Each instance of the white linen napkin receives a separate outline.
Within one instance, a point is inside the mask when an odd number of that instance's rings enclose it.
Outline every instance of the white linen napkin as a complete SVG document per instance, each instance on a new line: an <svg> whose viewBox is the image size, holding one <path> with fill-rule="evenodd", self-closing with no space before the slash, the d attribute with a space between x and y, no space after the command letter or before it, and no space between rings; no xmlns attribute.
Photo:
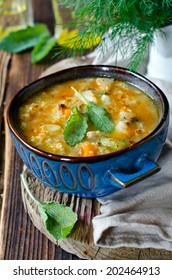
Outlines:
<svg viewBox="0 0 172 280"><path fill-rule="evenodd" d="M168 138L158 161L158 163L161 167L161 171L158 173L128 188L119 191L111 195L99 199L101 206L101 214L97 216L93 219L94 237L95 246L111 248L124 247L151 248L157 248L161 249L172 250L172 120L169 129ZM172 84L160 80L152 79L164 92L166 94L170 104L172 101ZM171 121L172 119L172 112L171 114Z"/></svg>
<svg viewBox="0 0 172 280"><path fill-rule="evenodd" d="M102 247L114 247L112 248L122 247L155 248L172 250L172 174L171 170L172 158L172 144L167 142L163 150L162 155L159 160L159 163L162 168L160 172L146 180L133 186L115 193L111 195L98 200L102 203L101 210L101 214L93 219L94 235L94 239L95 245Z"/></svg>

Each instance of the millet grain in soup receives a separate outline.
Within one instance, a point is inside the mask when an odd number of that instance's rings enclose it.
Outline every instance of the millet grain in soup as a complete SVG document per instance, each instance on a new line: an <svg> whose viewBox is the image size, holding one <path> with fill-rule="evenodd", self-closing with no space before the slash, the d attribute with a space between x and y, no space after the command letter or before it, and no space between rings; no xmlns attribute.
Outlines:
<svg viewBox="0 0 172 280"><path fill-rule="evenodd" d="M125 82L116 80L109 78L99 78L90 78L74 80L49 87L40 92L26 101L20 108L18 117L22 133L27 142L33 146L39 149L53 154L78 157L81 156L94 156L111 153L131 146L145 137L153 131L159 122L159 113L154 101L145 93L139 89ZM98 130L90 123L89 123L87 132L83 140L74 146L67 144L64 138L63 133L67 122L70 117L72 107L76 107L79 111L84 113L85 105L76 95L74 91L71 87L75 88L81 94L89 101L93 102L99 106L104 107L110 115L114 122L114 128L113 132L109 133L102 132Z"/></svg>

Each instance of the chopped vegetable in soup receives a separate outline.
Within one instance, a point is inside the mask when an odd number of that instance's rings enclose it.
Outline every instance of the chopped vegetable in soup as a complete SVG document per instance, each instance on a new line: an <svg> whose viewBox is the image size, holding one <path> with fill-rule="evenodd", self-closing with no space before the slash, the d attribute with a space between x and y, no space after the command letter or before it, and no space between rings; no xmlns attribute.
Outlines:
<svg viewBox="0 0 172 280"><path fill-rule="evenodd" d="M121 150L132 145L145 137L153 131L159 122L159 116L157 107L152 99L145 93L139 89L125 82L116 80L109 78L97 77L99 78L91 78L74 80L51 86L45 89L29 99L20 107L18 116L21 130L27 142L38 149L54 154L77 157L86 157L102 155Z"/></svg>

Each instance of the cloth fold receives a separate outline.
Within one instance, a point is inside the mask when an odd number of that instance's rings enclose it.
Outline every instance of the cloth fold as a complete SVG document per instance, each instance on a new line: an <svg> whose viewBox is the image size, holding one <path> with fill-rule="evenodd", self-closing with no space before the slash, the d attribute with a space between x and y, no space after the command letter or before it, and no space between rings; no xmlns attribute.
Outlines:
<svg viewBox="0 0 172 280"><path fill-rule="evenodd" d="M169 127L168 137L158 161L161 168L161 171L150 177L128 188L119 191L111 195L98 199L101 204L100 215L93 218L93 226L94 230L93 234L94 238L94 242L96 246L110 248L126 247L145 248L151 248L172 250L172 110L170 116L171 121ZM171 105L172 103L172 84L158 79L147 77L159 86L166 95Z"/></svg>
<svg viewBox="0 0 172 280"><path fill-rule="evenodd" d="M100 203L102 204L101 209L101 215L97 216L93 219L94 235L94 241L97 246L106 247L124 247L155 248L172 250L172 174L171 170L172 158L172 146L171 141L167 140L158 162L162 169L160 172L145 180L133 186L117 192L112 195L99 199Z"/></svg>

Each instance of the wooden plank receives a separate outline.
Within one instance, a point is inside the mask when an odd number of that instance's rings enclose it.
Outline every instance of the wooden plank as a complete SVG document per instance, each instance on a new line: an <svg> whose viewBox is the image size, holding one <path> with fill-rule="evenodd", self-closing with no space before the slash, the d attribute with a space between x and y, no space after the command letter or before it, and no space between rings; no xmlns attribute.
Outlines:
<svg viewBox="0 0 172 280"><path fill-rule="evenodd" d="M2 51L0 51L0 110L2 111L3 104L4 98L5 89L7 78L7 74L8 64L11 56L8 54Z"/></svg>
<svg viewBox="0 0 172 280"><path fill-rule="evenodd" d="M24 208L21 196L20 179L20 175L23 168L23 164L12 144L9 132L6 125L6 138L5 161L4 190L0 230L0 259L5 260L16 260L24 259L22 260L37 259L74 259L75 257L54 244L43 235L33 224ZM8 72L8 85L6 82L6 101L5 112L11 99L20 88L37 79L42 72L44 70L54 62L51 56L44 61L36 65L32 65L30 61L30 52L24 52L24 53L13 55L11 59L11 63ZM43 22L48 23L48 27L50 27L52 32L54 27L52 20L51 0L44 0L43 6L41 0L33 1L34 15L35 22Z"/></svg>
<svg viewBox="0 0 172 280"><path fill-rule="evenodd" d="M8 54L4 52L0 51L0 215L1 213L2 199L3 193L4 175L4 155L5 145L4 128L4 124L3 113L4 103L3 105L5 94L5 90L7 78L7 72L8 66L10 59L11 56Z"/></svg>
<svg viewBox="0 0 172 280"><path fill-rule="evenodd" d="M172 259L172 253L171 251L147 248L143 249L135 248L128 248L124 247L120 248L114 248L98 247L94 245L93 236L92 218L99 214L100 214L100 205L96 199L88 199L74 196L58 192L45 186L36 179L27 168L24 168L23 173L29 188L32 194L37 200L41 202L46 201L55 201L59 203L62 203L72 208L72 210L76 212L78 216L78 220L74 227L72 231L68 237L63 240L58 242L61 248L70 253L74 254L80 258L83 259L110 260L120 260L156 259ZM37 205L28 195L25 189L23 184L21 184L22 190L22 196L26 210L34 224L48 239L57 244L57 241L48 233L37 209Z"/></svg>
<svg viewBox="0 0 172 280"><path fill-rule="evenodd" d="M0 140L1 142L2 131L4 128L2 127L3 115L4 103L5 93L7 78L7 72L8 66L10 59L11 56L8 54L4 52L0 51Z"/></svg>
<svg viewBox="0 0 172 280"><path fill-rule="evenodd" d="M70 259L72 256L64 251L62 249L51 242L41 233L37 230L26 213L23 206L20 187L20 175L22 171L23 164L12 144L8 129L6 128L6 138L5 167L4 192L1 223L0 252L0 259L10 260L11 259L55 259ZM41 73L46 65L42 66L43 65L36 66L30 64L30 54L28 53L18 55L14 55L11 62L11 67L9 77L10 82L7 87L6 106L7 106L14 95L20 88L31 82L31 78L36 79L33 73Z"/></svg>
<svg viewBox="0 0 172 280"><path fill-rule="evenodd" d="M6 130L5 147L5 164L4 187L4 192L2 210L0 229L1 230L0 239L0 259L5 260L62 260L68 260L79 259L74 255L65 251L55 244L36 228L26 211L25 211L22 199L20 183L20 175L23 169L23 164L12 144L7 126L5 126ZM8 84L6 78L4 85L6 89L6 102L5 111L11 99L18 90L32 81L37 79L40 74L54 62L50 57L43 62L37 65L31 65L29 51L21 54L12 56L10 67L8 74ZM145 250L121 248L116 250L114 259L172 259L172 253L164 250L145 249ZM45 0L43 6L41 0L33 1L35 21L38 22L47 22L49 27L52 28L52 20L51 1ZM107 252L103 254L100 249L92 247L87 243L85 248L80 241L80 252L84 252L85 256L97 259L111 259L112 255ZM73 252L76 244L70 238L68 243L60 244L64 249ZM2 72L3 68L1 68L0 72ZM7 72L5 76L7 77Z"/></svg>

